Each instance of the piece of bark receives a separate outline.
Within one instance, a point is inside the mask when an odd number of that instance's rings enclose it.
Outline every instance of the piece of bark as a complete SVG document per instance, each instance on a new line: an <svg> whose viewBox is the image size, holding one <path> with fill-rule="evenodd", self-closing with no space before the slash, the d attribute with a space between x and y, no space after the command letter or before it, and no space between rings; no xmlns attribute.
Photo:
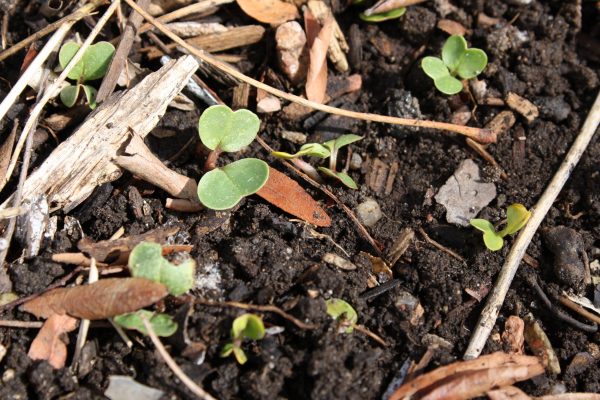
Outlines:
<svg viewBox="0 0 600 400"><path fill-rule="evenodd" d="M121 174L120 168L112 162L130 136L130 129L143 138L154 128L166 110L167 106L186 84L199 65L192 56L184 56L177 60L169 63L159 70L149 75L133 88L117 95L113 95L97 108L73 134L56 148L37 170L28 177L23 189L23 199L29 199L37 194L46 193L49 203L68 212L88 197L97 186L117 179ZM0 208L6 208L11 200L9 198Z"/></svg>
<svg viewBox="0 0 600 400"><path fill-rule="evenodd" d="M307 45L309 48L309 62L305 87L307 99L319 103L324 103L325 99L327 84L328 73L327 68L327 50L331 40L333 19L330 19L321 27L310 11L306 10L304 17L307 36Z"/></svg>
<svg viewBox="0 0 600 400"><path fill-rule="evenodd" d="M505 324L505 329L502 335L502 339L505 344L510 348L509 352L517 354L523 354L524 344L524 330L525 324L523 320L519 317L515 315L511 315L507 320Z"/></svg>
<svg viewBox="0 0 600 400"><path fill-rule="evenodd" d="M66 362L67 352L66 342L69 341L65 334L76 329L78 324L78 320L67 315L52 314L46 321L31 344L27 355L33 360L46 360L53 368L58 369L63 368Z"/></svg>
<svg viewBox="0 0 600 400"><path fill-rule="evenodd" d="M237 3L244 12L251 17L261 22L277 25L281 24L287 21L292 20L298 17L298 11L295 5L279 0L237 0Z"/></svg>
<svg viewBox="0 0 600 400"><path fill-rule="evenodd" d="M530 123L539 116L539 111L536 105L524 98L512 92L509 92L505 100L507 105L513 110L524 116Z"/></svg>
<svg viewBox="0 0 600 400"><path fill-rule="evenodd" d="M105 319L113 316L135 311L139 309L153 304L166 296L168 292L165 285L143 278L109 278L91 284L72 287L55 289L45 293L23 304L21 309L35 315L40 318L48 318L55 314L62 315L66 314L73 317L92 320Z"/></svg>
<svg viewBox="0 0 600 400"><path fill-rule="evenodd" d="M349 68L348 62L345 53L349 51L349 46L339 25L335 19L331 10L322 0L312 0L308 2L308 8L321 25L325 25L326 21L330 18L333 20L332 24L333 36L330 41L328 49L328 56L331 61L339 72L346 72Z"/></svg>
<svg viewBox="0 0 600 400"><path fill-rule="evenodd" d="M316 226L327 227L331 225L331 219L327 214L313 198L295 181L284 174L269 166L269 177L266 184L256 193L258 195L270 203L299 218Z"/></svg>
<svg viewBox="0 0 600 400"><path fill-rule="evenodd" d="M257 43L263 38L266 29L259 25L249 25L231 28L226 31L207 35L203 35L187 39L186 40L189 44L208 52L217 52L245 46ZM163 55L163 51L155 47L148 48L147 58L151 59L159 57ZM171 50L175 49L178 45L173 43L166 46L167 49Z"/></svg>

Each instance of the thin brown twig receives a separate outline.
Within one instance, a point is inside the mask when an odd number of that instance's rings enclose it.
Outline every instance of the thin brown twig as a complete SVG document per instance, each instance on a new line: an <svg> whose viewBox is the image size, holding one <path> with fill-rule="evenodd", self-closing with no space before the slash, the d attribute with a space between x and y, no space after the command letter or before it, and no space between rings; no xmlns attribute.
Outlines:
<svg viewBox="0 0 600 400"><path fill-rule="evenodd" d="M356 324L352 327L356 330L368 336L383 346L386 347L388 346L387 342L379 336L364 326L362 325Z"/></svg>
<svg viewBox="0 0 600 400"><path fill-rule="evenodd" d="M152 326L146 317L142 315L141 318L150 338L164 361L182 383L199 398L206 400L217 400L204 390L185 374L181 368L180 368L167 351L160 340L157 336Z"/></svg>
<svg viewBox="0 0 600 400"><path fill-rule="evenodd" d="M368 113L357 112L338 108L314 102L274 88L243 74L205 52L195 47L190 45L155 18L138 7L133 0L124 0L135 10L141 14L148 21L164 34L199 59L238 79L275 96L294 102L313 109L333 114L361 120L419 127L450 131L464 135L483 143L495 142L495 132L488 129L469 127L442 122L401 118Z"/></svg>
<svg viewBox="0 0 600 400"><path fill-rule="evenodd" d="M461 256L452 250L444 246L430 237L424 230L422 227L419 227L419 231L425 241L442 251L463 262L465 262L465 259Z"/></svg>
<svg viewBox="0 0 600 400"><path fill-rule="evenodd" d="M558 298L559 302L573 311L577 313L583 317L597 324L600 324L600 317L588 311L583 307L573 301L564 295L560 295Z"/></svg>
<svg viewBox="0 0 600 400"><path fill-rule="evenodd" d="M163 23L167 23L184 17L189 15L203 12L209 10L210 8L229 3L231 3L235 0L200 0L194 3L158 17L157 20ZM148 31L152 29L154 25L147 23L140 28L139 33L143 33Z"/></svg>
<svg viewBox="0 0 600 400"><path fill-rule="evenodd" d="M308 330L316 329L317 326L310 324L305 323L294 317L277 307L273 305L256 305L231 301L218 302L206 300L201 300L197 299L194 301L198 304L209 306L223 307L225 306L238 308L246 310L254 310L264 312L272 312L277 314L291 322L297 326L301 329Z"/></svg>
<svg viewBox="0 0 600 400"><path fill-rule="evenodd" d="M66 23L79 20L88 15L98 7L107 1L105 0L92 0L90 3L86 4L71 14L51 24L29 36L20 42L1 52L0 53L0 62L21 50L30 44L38 40L51 33Z"/></svg>
<svg viewBox="0 0 600 400"><path fill-rule="evenodd" d="M33 329L38 329L42 327L44 322L40 321L31 321L9 320L0 320L0 327L14 328Z"/></svg>

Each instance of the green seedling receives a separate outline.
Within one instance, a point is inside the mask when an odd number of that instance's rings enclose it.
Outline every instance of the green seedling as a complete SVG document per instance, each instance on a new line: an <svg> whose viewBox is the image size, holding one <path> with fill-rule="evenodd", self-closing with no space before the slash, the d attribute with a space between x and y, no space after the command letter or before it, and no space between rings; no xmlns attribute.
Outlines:
<svg viewBox="0 0 600 400"><path fill-rule="evenodd" d="M339 149L350 144L362 139L362 136L351 134L347 134L321 144L317 143L310 143L303 145L297 153L293 154L282 152L272 152L272 155L277 157L291 160L294 164L305 172L315 180L320 181L320 177L314 167L298 157L309 156L325 159L329 157L329 168L323 167L318 168L323 174L336 179L348 187L354 189L359 188L352 178L347 173L336 171L337 157Z"/></svg>
<svg viewBox="0 0 600 400"><path fill-rule="evenodd" d="M352 333L358 321L358 315L354 308L347 302L341 299L334 298L326 301L327 310L327 314L335 320L339 322L339 333Z"/></svg>
<svg viewBox="0 0 600 400"><path fill-rule="evenodd" d="M85 82L96 80L104 76L113 57L115 52L114 46L108 42L98 42L87 49L79 62L74 67L67 76L77 82L62 89L60 93L60 98L64 105L71 108L77 101L82 89L86 97L88 105L93 109L96 107L96 96L97 90ZM59 52L59 63L62 69L68 65L81 46L75 42L67 42L61 48Z"/></svg>
<svg viewBox="0 0 600 400"><path fill-rule="evenodd" d="M122 314L113 318L114 322L126 329L136 330L147 336L148 333L143 322L143 316L148 320L157 336L167 337L173 335L176 331L178 326L171 316L164 314L155 313L147 310L139 310L132 313Z"/></svg>
<svg viewBox="0 0 600 400"><path fill-rule="evenodd" d="M484 243L489 250L494 251L500 250L503 246L504 242L503 238L507 235L512 235L521 229L527 222L532 214L521 204L512 204L507 209L507 216L506 225L503 230L497 231L492 223L484 219L471 219L470 224L479 230L483 232L483 237Z"/></svg>
<svg viewBox="0 0 600 400"><path fill-rule="evenodd" d="M216 210L225 210L233 207L244 197L256 193L267 182L269 174L269 167L264 161L253 158L242 159L220 168L216 168L216 162L221 152L236 152L248 145L254 140L260 127L260 121L256 115L250 111L244 109L233 112L230 108L224 105L215 105L206 109L200 117L198 126L200 138L203 144L211 150L210 154L205 165L206 172L202 177L198 185L198 196L201 203L208 208Z"/></svg>
<svg viewBox="0 0 600 400"><path fill-rule="evenodd" d="M376 14L366 15L365 13L361 13L359 16L363 21L376 23L399 18L406 13L406 7L402 7L385 12Z"/></svg>
<svg viewBox="0 0 600 400"><path fill-rule="evenodd" d="M233 353L238 363L244 365L247 361L247 357L242 348L243 339L258 340L264 339L265 333L265 329L262 319L256 315L248 313L237 317L233 322L231 332L231 342L226 344L221 351L221 357L228 357Z"/></svg>
<svg viewBox="0 0 600 400"><path fill-rule="evenodd" d="M486 53L483 50L475 48L468 48L466 40L462 36L456 35L452 35L446 41L442 49L442 58L428 56L423 58L421 62L421 66L424 72L431 78L432 78L437 89L441 92L448 95L453 95L459 93L463 88L461 80L457 79L457 76L464 80L473 78L480 74L486 66L488 61Z"/></svg>
<svg viewBox="0 0 600 400"><path fill-rule="evenodd" d="M162 283L166 286L170 294L177 296L185 293L192 288L194 281L195 268L196 264L193 259L189 259L178 265L172 264L162 256L162 246L156 243L142 242L135 247L132 251L129 258L128 265L132 276L145 278L154 281Z"/></svg>

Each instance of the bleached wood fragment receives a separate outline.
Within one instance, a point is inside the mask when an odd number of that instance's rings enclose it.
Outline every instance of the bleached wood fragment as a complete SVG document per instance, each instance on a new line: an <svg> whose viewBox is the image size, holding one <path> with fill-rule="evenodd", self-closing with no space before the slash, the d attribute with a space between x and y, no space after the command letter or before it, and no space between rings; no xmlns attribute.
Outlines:
<svg viewBox="0 0 600 400"><path fill-rule="evenodd" d="M46 194L49 202L52 206L63 207L68 211L78 205L89 196L96 186L115 180L121 175L121 170L111 161L122 152L123 145L130 139L130 130L144 138L156 125L166 110L167 106L186 84L198 67L196 60L188 55L167 64L159 70L149 75L133 88L112 96L99 106L69 138L55 149L39 168L28 177L23 190L23 199L28 199L39 194ZM6 208L9 203L5 202L0 209Z"/></svg>
<svg viewBox="0 0 600 400"><path fill-rule="evenodd" d="M308 8L322 26L326 20L330 17L334 18L333 27L333 37L329 44L328 53L328 57L338 71L343 72L347 71L349 67L345 52L349 52L349 46L341 29L334 17L330 8L321 0L312 0L308 2Z"/></svg>

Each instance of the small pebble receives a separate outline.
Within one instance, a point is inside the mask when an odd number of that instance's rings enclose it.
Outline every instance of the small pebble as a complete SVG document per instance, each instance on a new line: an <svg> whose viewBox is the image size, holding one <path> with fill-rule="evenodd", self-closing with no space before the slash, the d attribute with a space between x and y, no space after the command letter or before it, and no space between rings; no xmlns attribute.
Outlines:
<svg viewBox="0 0 600 400"><path fill-rule="evenodd" d="M369 198L364 202L358 205L356 209L356 212L359 219L365 226L370 227L374 226L382 217L382 213L379 204L373 199Z"/></svg>
<svg viewBox="0 0 600 400"><path fill-rule="evenodd" d="M333 253L326 253L323 257L323 261L327 263L335 266L343 270L355 270L357 267L353 263L346 259Z"/></svg>
<svg viewBox="0 0 600 400"><path fill-rule="evenodd" d="M281 138L282 138L291 142L295 144L297 144L301 145L306 143L307 139L307 135L300 132L285 130L281 132Z"/></svg>
<svg viewBox="0 0 600 400"><path fill-rule="evenodd" d="M267 96L259 101L256 106L257 113L270 113L275 112L281 110L281 104L279 99L273 96Z"/></svg>
<svg viewBox="0 0 600 400"><path fill-rule="evenodd" d="M362 157L357 153L353 153L350 160L349 168L353 170L357 170L361 168L363 161Z"/></svg>

